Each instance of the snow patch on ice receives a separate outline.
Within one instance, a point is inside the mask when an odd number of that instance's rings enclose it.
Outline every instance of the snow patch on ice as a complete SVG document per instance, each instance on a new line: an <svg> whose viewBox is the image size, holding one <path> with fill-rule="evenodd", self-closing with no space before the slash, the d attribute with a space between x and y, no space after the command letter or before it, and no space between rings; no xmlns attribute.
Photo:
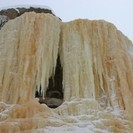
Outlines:
<svg viewBox="0 0 133 133"><path fill-rule="evenodd" d="M51 123L46 126L47 127L31 130L35 133L37 132L54 133L91 133L98 132L107 133L111 133L111 131L114 131L112 125L109 124L112 124L112 120L114 120L114 118L125 124L125 120L121 117L124 116L124 112L121 110L117 110L112 108L108 108L105 110L91 110L90 108L90 113L86 114L76 115L78 116L68 115L59 115L55 112L55 109L53 109L53 115L49 117L48 123ZM11 105L0 102L0 119L1 121L6 120L10 110L11 110L14 105ZM17 122L13 121L13 123L17 124ZM117 122L116 124L119 122L115 121ZM67 104L69 103L68 101ZM46 119L45 117L44 119ZM117 117L114 117L115 116ZM39 117L38 118L39 120ZM30 133L30 130L29 131Z"/></svg>
<svg viewBox="0 0 133 133"><path fill-rule="evenodd" d="M5 120L8 116L8 114L10 111L15 105L13 103L12 105L4 103L5 102L0 102L0 121Z"/></svg>
<svg viewBox="0 0 133 133"><path fill-rule="evenodd" d="M89 125L86 127L81 128L76 126L71 126L73 125L69 126L71 125L67 126L69 125L65 126L67 125L60 127L48 127L44 129L40 130L41 131L42 131L46 133L95 133L90 129L94 128Z"/></svg>

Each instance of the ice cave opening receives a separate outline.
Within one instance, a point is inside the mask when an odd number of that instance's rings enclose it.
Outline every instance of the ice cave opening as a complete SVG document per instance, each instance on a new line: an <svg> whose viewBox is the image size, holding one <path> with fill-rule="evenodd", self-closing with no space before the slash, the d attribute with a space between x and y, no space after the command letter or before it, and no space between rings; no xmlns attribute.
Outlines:
<svg viewBox="0 0 133 133"><path fill-rule="evenodd" d="M63 88L62 84L63 78L63 69L61 65L60 57L59 54L57 60L54 74L49 78L49 81L47 89L44 95L44 99L43 97L41 84L40 87L39 91L36 90L35 97L38 97L39 99L40 104L44 104L43 103L47 105L48 107L52 108L56 108L62 104L63 100Z"/></svg>

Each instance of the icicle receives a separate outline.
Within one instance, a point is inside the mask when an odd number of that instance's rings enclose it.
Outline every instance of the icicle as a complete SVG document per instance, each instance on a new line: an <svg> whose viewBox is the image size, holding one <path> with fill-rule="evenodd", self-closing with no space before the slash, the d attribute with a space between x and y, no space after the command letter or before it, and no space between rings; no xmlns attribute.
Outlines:
<svg viewBox="0 0 133 133"><path fill-rule="evenodd" d="M40 84L41 86L41 90L43 95L45 94L47 86L48 86L48 80L51 75L52 75L52 71L55 66L56 58L58 54L58 49L60 30L60 21L57 17L53 17L53 15L47 14L37 14L33 12L29 13L26 13L19 17L8 23L1 29L0 34L0 40L4 40L2 46L4 49L1 54L2 58L4 58L6 62L3 62L3 66L7 66L5 68L1 66L0 69L1 70L0 75L0 79L4 78L2 84L1 82L0 94L3 101L11 103L18 103L18 102L22 103L30 99L32 99L34 94L35 94L36 87L37 85L37 90L40 91ZM8 95L5 92L11 93ZM14 90L18 88L18 91ZM9 73L11 73L10 77ZM6 40L5 38L6 35ZM15 83L15 88L14 86Z"/></svg>
<svg viewBox="0 0 133 133"><path fill-rule="evenodd" d="M132 81L130 81L133 77L132 70L133 66L131 62L131 58L127 54L123 56L121 55L125 54L126 49L129 49L128 45L132 47L129 40L124 36L112 25L103 21L93 21L81 20L78 20L62 24L61 39L60 48L61 62L63 66L63 79L64 95L64 99L69 101L75 98L92 98L96 99L101 97L103 93L107 97L105 103L113 103L110 105L114 107L118 106L111 100L115 99L115 102L119 102L116 100L120 100L123 104L122 99L126 102L130 100L132 96L129 98L124 98L124 94L119 87L124 88L122 89L126 94L130 90L132 95L133 93L129 87L129 85L132 89ZM119 77L119 81L114 82L112 87L109 82L109 78L112 74ZM115 94L115 98L112 99L112 90ZM120 86L116 86L116 84L121 84ZM126 72L126 68L130 68ZM123 86L128 89L126 91ZM123 95L123 99L119 96ZM126 107L130 110L130 106ZM126 74L122 75L123 71ZM123 106L124 109L124 105L117 105ZM122 76L117 76L121 74ZM116 92L121 92L119 93Z"/></svg>

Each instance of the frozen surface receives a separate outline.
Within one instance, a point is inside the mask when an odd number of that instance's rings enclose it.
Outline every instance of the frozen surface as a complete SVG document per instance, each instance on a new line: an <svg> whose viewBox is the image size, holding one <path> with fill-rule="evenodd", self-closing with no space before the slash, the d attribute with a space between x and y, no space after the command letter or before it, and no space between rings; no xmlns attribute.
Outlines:
<svg viewBox="0 0 133 133"><path fill-rule="evenodd" d="M133 47L132 42L127 39L122 33L117 30L115 26L104 21L77 20L66 23L61 22L58 18L50 14L37 14L33 12L29 13L26 13L17 18L6 23L0 31L0 80L0 99L6 103L11 103L11 105L8 105L1 103L1 113L0 132L5 133L11 131L12 133L22 131L20 132L33 130L36 132L46 131L47 132L78 132L82 130L85 132L89 131L96 132L102 132L113 133L118 132L122 133L133 132L133 116L132 112L133 106L133 60L132 51ZM44 99L48 87L49 77L53 76L54 72L55 72L56 62L58 54L60 54L61 64L63 68L63 86L64 100L62 105L55 109L50 109L45 105L41 105L35 100L34 102L35 90L40 88L41 84ZM17 103L13 107L12 103Z"/></svg>
<svg viewBox="0 0 133 133"><path fill-rule="evenodd" d="M74 114L68 115L70 114L59 114L61 108L63 112L63 104L62 107L55 109L51 109L47 107L48 106L42 104L42 105L39 104L37 99L36 99L21 105L10 105L4 104L2 101L0 104L0 132L8 133L8 132L12 133L20 131L21 132L25 131L29 132L32 131L32 133L39 133L43 132L48 133L63 133L61 132L68 133L82 133L80 132L87 133L95 133L99 132L104 133L121 132L125 133L127 131L131 132L131 128L129 122L124 119L124 112L122 113L117 113L123 110L117 110L117 112L110 109L106 110L89 109L87 113L81 114L74 115ZM73 101L69 102L67 102L68 105L72 104L72 103L77 105L78 104ZM89 100L89 101L91 105L91 100ZM81 109L84 110L84 108Z"/></svg>

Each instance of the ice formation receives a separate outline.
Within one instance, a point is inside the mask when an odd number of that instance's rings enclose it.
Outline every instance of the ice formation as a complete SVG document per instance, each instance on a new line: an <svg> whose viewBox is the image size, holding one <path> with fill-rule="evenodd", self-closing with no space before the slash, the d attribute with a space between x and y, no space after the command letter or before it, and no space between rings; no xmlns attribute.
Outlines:
<svg viewBox="0 0 133 133"><path fill-rule="evenodd" d="M86 132L102 132L100 133L109 132L133 132L133 117L132 113L133 107L133 46L131 41L119 31L117 30L115 26L110 23L103 21L80 20L80 19L65 23L60 21L57 17L49 14L29 12L31 13L26 13L21 16L6 23L0 31L0 100L2 101L0 104L0 133L13 132L30 132L28 131L37 132L56 132L60 131L67 132L77 132L82 129ZM62 83L63 101L62 105L55 109L50 109L44 104L40 105L37 100L34 99L36 90L40 91L40 85L42 94L45 99L51 77L53 79L56 72L57 60L58 56L60 57L60 61L63 73Z"/></svg>
<svg viewBox="0 0 133 133"><path fill-rule="evenodd" d="M60 50L62 59L63 69L63 74L64 96L64 100L69 100L72 98L90 98L95 99L100 102L101 99L104 107L110 106L114 108L126 109L131 111L133 107L132 101L133 99L133 68L132 55L128 53L133 47L131 42L119 31L115 27L115 26L109 23L102 21L75 20L71 22L65 23L62 26L61 35Z"/></svg>

